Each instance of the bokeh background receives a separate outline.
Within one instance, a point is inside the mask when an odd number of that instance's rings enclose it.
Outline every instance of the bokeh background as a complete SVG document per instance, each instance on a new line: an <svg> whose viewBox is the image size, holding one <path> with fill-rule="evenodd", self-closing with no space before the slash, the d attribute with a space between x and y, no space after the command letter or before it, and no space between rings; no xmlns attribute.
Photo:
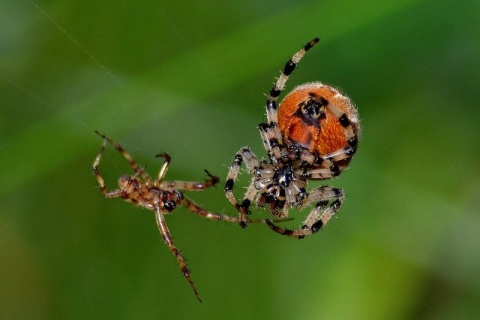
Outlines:
<svg viewBox="0 0 480 320"><path fill-rule="evenodd" d="M0 319L459 319L480 318L480 91L480 2L436 0L364 1L180 1L0 0ZM287 59L306 42L317 35L323 40L308 53L288 84L288 88L314 79L342 88L357 104L364 129L360 147L350 169L335 180L324 183L344 188L348 198L338 215L320 233L299 242L273 233L265 225L252 225L245 231L234 225L202 219L181 208L166 218L177 245L185 254L204 302L198 303L158 232L153 214L118 200L103 199L90 167L102 142L94 133L97 128L117 140L155 175L161 162L153 155L166 150L173 156L169 179L202 180L204 167L224 179L233 156L239 148L248 144L260 157L265 155L256 126L265 119L264 96ZM127 163L110 147L101 166L109 187L115 187L117 177L130 171ZM189 196L212 211L235 214L219 187ZM292 226L299 224L305 212L292 212ZM239 186L247 184L248 176L242 175Z"/></svg>

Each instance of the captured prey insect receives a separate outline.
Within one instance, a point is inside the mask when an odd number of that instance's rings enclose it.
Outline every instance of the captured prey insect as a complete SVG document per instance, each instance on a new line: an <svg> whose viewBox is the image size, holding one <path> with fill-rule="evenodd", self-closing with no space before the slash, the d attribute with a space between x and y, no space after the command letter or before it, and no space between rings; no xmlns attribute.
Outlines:
<svg viewBox="0 0 480 320"><path fill-rule="evenodd" d="M119 197L135 205L143 207L155 213L156 220L161 236L171 252L175 256L183 274L192 288L197 299L201 302L198 291L191 277L183 255L173 242L171 234L165 220L165 215L172 213L175 208L179 206L183 206L192 212L204 218L239 223L238 218L226 215L209 212L188 198L182 191L200 191L215 185L220 179L205 170L208 178L205 182L182 181L165 181L164 178L169 168L171 157L166 153L157 154L156 157L164 158L164 162L160 169L158 176L155 178L150 177L144 170L122 146L113 140L101 133L96 131L104 140L101 148L93 164L93 170L99 184L100 190L106 198L114 198ZM111 191L107 190L104 179L98 168L108 142L128 161L133 171L133 175L123 175L118 179L119 188ZM264 223L264 220L247 220L247 222L258 223Z"/></svg>
<svg viewBox="0 0 480 320"><path fill-rule="evenodd" d="M323 185L307 192L308 180L319 180L330 179L337 176L346 169L357 149L360 126L357 110L348 97L344 95L336 88L317 82L306 83L295 88L286 96L277 108L277 100L284 88L289 77L308 50L318 43L319 39L315 38L298 51L287 63L267 97L266 106L267 121L258 126L268 158L260 160L247 146L239 150L230 166L225 186L226 197L239 212L240 225L245 228L248 222L246 216L250 214L251 204L267 208L273 216L280 219L288 216L289 208L302 209L313 204L313 208L299 229L292 230L281 228L268 219L265 220L272 230L281 234L300 239L310 235L321 229L339 209L345 198L343 190ZM242 163L245 163L246 169L252 178L243 199L239 202L235 197L233 191Z"/></svg>

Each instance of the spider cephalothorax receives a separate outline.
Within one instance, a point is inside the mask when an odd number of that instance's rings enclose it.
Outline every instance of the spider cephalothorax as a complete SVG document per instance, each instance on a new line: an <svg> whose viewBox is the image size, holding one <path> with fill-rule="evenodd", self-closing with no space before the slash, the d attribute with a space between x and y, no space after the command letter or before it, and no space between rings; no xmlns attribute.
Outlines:
<svg viewBox="0 0 480 320"><path fill-rule="evenodd" d="M299 229L289 230L277 226L267 219L267 224L276 232L296 238L302 238L318 231L339 209L344 199L343 190L326 186L307 191L308 179L316 180L329 179L339 175L347 166L356 151L360 129L357 111L350 99L334 88L318 82L307 83L297 87L284 98L277 110L277 99L282 91L288 78L304 55L320 39L315 39L307 44L288 61L276 83L269 93L266 104L267 122L258 124L263 143L268 155L268 159L259 160L248 147L241 148L236 155L230 168L225 187L226 198L239 210L239 220L242 227L247 227L246 215L250 214L250 208L252 204L269 209L273 216L280 218L287 217L289 207L302 208L314 204L313 208ZM247 170L253 177L242 201L238 202L233 193L234 183L244 161Z"/></svg>

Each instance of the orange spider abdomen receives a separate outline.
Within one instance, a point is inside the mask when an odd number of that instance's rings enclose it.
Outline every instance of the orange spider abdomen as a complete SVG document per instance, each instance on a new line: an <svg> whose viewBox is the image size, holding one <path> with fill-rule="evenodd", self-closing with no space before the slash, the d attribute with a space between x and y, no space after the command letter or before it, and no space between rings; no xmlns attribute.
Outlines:
<svg viewBox="0 0 480 320"><path fill-rule="evenodd" d="M342 94L336 89L330 86L324 85L319 82L314 82L300 85L284 97L278 108L278 123L281 134L287 144L293 143L298 145L317 155L324 156L349 146L347 133L357 135L359 129L358 114L350 99ZM346 119L342 124L341 117Z"/></svg>

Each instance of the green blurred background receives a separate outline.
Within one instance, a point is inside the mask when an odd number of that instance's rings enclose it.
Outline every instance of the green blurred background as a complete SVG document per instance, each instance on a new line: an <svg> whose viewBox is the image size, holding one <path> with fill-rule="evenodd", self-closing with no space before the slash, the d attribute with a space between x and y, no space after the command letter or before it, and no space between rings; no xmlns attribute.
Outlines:
<svg viewBox="0 0 480 320"><path fill-rule="evenodd" d="M480 93L480 2L435 0L365 1L187 1L0 0L0 172L0 319L478 319L480 315ZM95 128L120 141L153 176L161 163L152 156L166 150L174 157L168 179L203 180L205 168L220 176L223 182L235 151L248 144L260 157L265 155L256 126L265 119L264 96L287 59L306 42L317 35L323 40L303 59L287 88L315 79L342 88L358 106L364 129L360 147L350 169L329 184L346 189L347 199L338 216L320 233L299 242L273 233L265 225L252 225L245 231L234 225L202 219L181 208L166 218L177 244L184 252L204 302L199 305L158 232L153 214L118 200L103 199L90 167L102 142L94 133ZM219 186L212 190L187 195L213 211L235 214ZM115 187L117 177L130 171L127 163L110 147L101 166L109 187ZM292 212L293 226L299 224L305 212ZM242 175L243 186L249 177Z"/></svg>

